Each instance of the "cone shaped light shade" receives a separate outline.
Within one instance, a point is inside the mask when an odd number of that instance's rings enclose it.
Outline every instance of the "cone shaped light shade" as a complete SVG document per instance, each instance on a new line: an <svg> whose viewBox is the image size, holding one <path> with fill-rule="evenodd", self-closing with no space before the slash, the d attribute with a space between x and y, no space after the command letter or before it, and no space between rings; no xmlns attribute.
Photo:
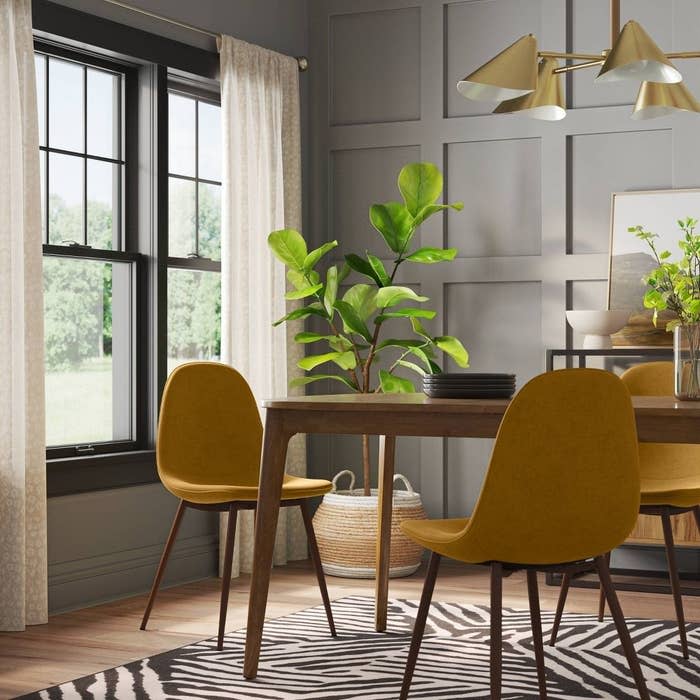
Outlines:
<svg viewBox="0 0 700 700"><path fill-rule="evenodd" d="M650 82L646 81L642 83L632 115L632 119L639 120L649 119L668 115L678 111L685 111L700 112L700 106L684 83L668 84Z"/></svg>
<svg viewBox="0 0 700 700"><path fill-rule="evenodd" d="M631 20L626 23L606 59L595 82L610 82L630 79L642 81L650 81L660 83L679 83L682 79L681 74L672 64L642 27L636 22Z"/></svg>
<svg viewBox="0 0 700 700"><path fill-rule="evenodd" d="M529 94L510 100L504 101L495 109L493 113L512 113L516 112L535 119L554 121L562 119L566 116L561 85L560 76L552 72L559 66L557 59L551 58L543 58L540 63L538 73L538 81L536 90Z"/></svg>
<svg viewBox="0 0 700 700"><path fill-rule="evenodd" d="M537 83L537 43L534 35L525 35L458 83L457 88L462 95L470 99L482 101L500 101L519 97L535 90Z"/></svg>

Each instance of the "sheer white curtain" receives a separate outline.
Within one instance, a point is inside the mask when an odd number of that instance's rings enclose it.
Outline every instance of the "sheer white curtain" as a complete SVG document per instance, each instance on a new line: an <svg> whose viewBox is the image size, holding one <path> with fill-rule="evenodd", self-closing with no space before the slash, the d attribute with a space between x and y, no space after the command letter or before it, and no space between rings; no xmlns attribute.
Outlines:
<svg viewBox="0 0 700 700"><path fill-rule="evenodd" d="M270 255L266 240L269 232L287 227L301 228L301 177L298 68L296 59L225 36L219 42L221 66L223 150L222 235L222 359L235 367L246 377L257 399L287 395L287 379L293 373L300 355L288 332L271 324L286 313L284 268ZM281 509L274 560L276 564L307 557L305 535L298 508ZM233 575L251 570L253 533L251 512L239 513ZM305 448L301 438L293 438L287 460L287 473L301 475L305 473Z"/></svg>
<svg viewBox="0 0 700 700"><path fill-rule="evenodd" d="M27 625L47 622L47 584L43 335L42 245L38 128L30 0L0 0L0 375L2 383L0 390L0 631L21 630Z"/></svg>

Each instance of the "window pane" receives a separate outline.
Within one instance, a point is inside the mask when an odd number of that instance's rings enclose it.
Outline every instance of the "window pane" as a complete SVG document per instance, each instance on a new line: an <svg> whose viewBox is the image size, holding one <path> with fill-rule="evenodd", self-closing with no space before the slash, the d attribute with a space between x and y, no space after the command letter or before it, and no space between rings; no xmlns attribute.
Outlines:
<svg viewBox="0 0 700 700"><path fill-rule="evenodd" d="M199 177L210 180L221 181L221 131L220 114L221 110L219 106L199 101L199 118L198 122L199 132Z"/></svg>
<svg viewBox="0 0 700 700"><path fill-rule="evenodd" d="M46 233L46 161L47 155L45 151L40 151L40 177L41 181L40 185L41 189L41 215L42 237L43 242L47 242Z"/></svg>
<svg viewBox="0 0 700 700"><path fill-rule="evenodd" d="M39 139L41 147L46 145L46 57L37 53L35 57L37 99L39 132Z"/></svg>
<svg viewBox="0 0 700 700"><path fill-rule="evenodd" d="M83 158L60 154L49 153L49 243L59 244L66 241L74 241L81 244L84 242L83 231Z"/></svg>
<svg viewBox="0 0 700 700"><path fill-rule="evenodd" d="M49 58L49 147L82 152L84 151L83 135L83 67L77 64L52 58Z"/></svg>
<svg viewBox="0 0 700 700"><path fill-rule="evenodd" d="M169 98L169 173L184 175L195 177L195 112L196 100L170 93Z"/></svg>
<svg viewBox="0 0 700 700"><path fill-rule="evenodd" d="M196 253L196 242L195 238L196 222L196 186L194 182L170 177L169 182L169 256L174 257L186 257L190 254Z"/></svg>
<svg viewBox="0 0 700 700"><path fill-rule="evenodd" d="M199 219L198 223L199 239L199 255L220 261L221 255L220 249L221 233L221 186L204 183L199 183Z"/></svg>
<svg viewBox="0 0 700 700"><path fill-rule="evenodd" d="M131 404L131 390L132 382L129 355L131 345L132 311L132 271L130 263L91 261L54 257L44 257L46 396L47 444L51 446L129 439L132 435Z"/></svg>
<svg viewBox="0 0 700 700"><path fill-rule="evenodd" d="M119 131L120 115L118 114L120 81L117 75L103 71L91 69L87 69L87 149L89 154L112 158L120 158L119 149Z"/></svg>
<svg viewBox="0 0 700 700"><path fill-rule="evenodd" d="M172 268L168 270L168 372L183 362L194 360L218 360L220 356L221 318L221 278L218 272L176 269Z"/></svg>
<svg viewBox="0 0 700 700"><path fill-rule="evenodd" d="M94 248L109 249L119 246L118 226L119 196L119 166L102 161L87 160L87 220L88 244Z"/></svg>

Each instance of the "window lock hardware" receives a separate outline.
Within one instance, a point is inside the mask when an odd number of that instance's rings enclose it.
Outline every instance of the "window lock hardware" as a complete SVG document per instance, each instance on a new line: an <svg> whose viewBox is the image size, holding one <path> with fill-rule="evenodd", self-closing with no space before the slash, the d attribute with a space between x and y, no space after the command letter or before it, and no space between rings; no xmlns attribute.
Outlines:
<svg viewBox="0 0 700 700"><path fill-rule="evenodd" d="M94 445L88 444L86 445L79 445L75 447L76 454L82 455L89 454L93 454L95 451Z"/></svg>
<svg viewBox="0 0 700 700"><path fill-rule="evenodd" d="M69 247L79 248L90 249L93 247L91 246L86 244L82 244L77 242L73 240L64 240L60 243Z"/></svg>

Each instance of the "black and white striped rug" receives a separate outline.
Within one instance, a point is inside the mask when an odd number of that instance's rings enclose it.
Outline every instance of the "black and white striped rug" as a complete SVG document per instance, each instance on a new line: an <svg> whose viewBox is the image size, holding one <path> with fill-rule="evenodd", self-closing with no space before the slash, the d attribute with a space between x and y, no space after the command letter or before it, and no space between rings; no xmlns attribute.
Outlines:
<svg viewBox="0 0 700 700"><path fill-rule="evenodd" d="M388 633L373 633L374 600L366 597L349 597L332 602L339 638L330 638L322 606L311 608L266 623L258 678L248 682L241 677L244 631L227 634L224 651L218 652L213 638L26 696L34 700L161 700L223 699L388 700L397 698L418 603L398 600L390 601ZM489 612L482 606L433 603L412 687L411 698L451 700L489 697ZM594 615L569 614L564 617L556 648L545 647L549 698L637 698L612 622L598 623ZM700 625L688 626L691 661L682 661L675 622L629 619L629 625L652 697L667 700L700 698ZM538 698L529 615L528 611L506 609L504 613L503 698ZM543 611L545 639L554 615Z"/></svg>

